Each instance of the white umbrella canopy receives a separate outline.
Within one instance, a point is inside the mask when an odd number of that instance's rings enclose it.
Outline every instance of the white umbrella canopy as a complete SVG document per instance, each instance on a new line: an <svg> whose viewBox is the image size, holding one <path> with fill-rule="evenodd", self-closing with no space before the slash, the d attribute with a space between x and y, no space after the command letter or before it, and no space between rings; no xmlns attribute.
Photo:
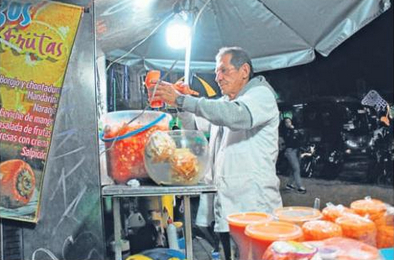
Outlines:
<svg viewBox="0 0 394 260"><path fill-rule="evenodd" d="M390 0L260 0L188 0L188 5L193 7L196 13L207 4L196 24L192 45L191 62L191 71L196 72L213 72L215 65L214 56L220 48L226 46L239 46L247 50L252 59L255 72L271 70L304 64L313 61L317 52L324 56L328 56L340 44L391 7ZM175 71L184 71L184 50L176 51L167 46L165 39L165 28L170 16L174 13L174 6L185 6L184 1L166 0L145 0L148 5L144 7L136 4L141 0L98 0L96 6L96 15L98 23L98 45L105 54L107 59L131 66L138 64L148 69L155 69L168 70L176 59L180 61L174 67ZM163 23L154 34L145 39L159 23Z"/></svg>

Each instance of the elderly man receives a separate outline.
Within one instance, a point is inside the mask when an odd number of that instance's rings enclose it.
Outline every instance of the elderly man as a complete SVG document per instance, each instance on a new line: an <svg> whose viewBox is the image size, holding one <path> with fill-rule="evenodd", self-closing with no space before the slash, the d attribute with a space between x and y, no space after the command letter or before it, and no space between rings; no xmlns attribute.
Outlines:
<svg viewBox="0 0 394 260"><path fill-rule="evenodd" d="M229 227L226 217L233 213L257 211L270 213L275 209L283 205L279 191L279 180L277 176L275 167L278 153L278 136L279 114L274 91L264 77L260 76L253 78L253 69L251 61L246 52L238 47L221 48L216 57L216 80L224 96L219 99L213 100L184 95L179 92L168 83L163 82L157 87L156 97L164 100L167 104L179 107L185 111L210 122L210 154L212 159L211 170L206 179L210 180L217 185L217 194L202 196L200 202L196 221L197 225L209 227L214 220L214 230L220 234L227 260L229 257L228 237Z"/></svg>

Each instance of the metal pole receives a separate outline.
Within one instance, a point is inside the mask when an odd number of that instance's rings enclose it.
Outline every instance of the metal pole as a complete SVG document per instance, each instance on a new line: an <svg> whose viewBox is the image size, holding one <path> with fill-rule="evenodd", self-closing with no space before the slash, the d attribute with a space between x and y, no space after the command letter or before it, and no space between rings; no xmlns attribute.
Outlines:
<svg viewBox="0 0 394 260"><path fill-rule="evenodd" d="M122 260L122 250L121 231L121 226L120 207L120 201L119 203L120 198L116 197L113 197L113 207L114 227L114 240L115 246L114 244L115 254L115 260Z"/></svg>
<svg viewBox="0 0 394 260"><path fill-rule="evenodd" d="M190 78L190 71L191 55L193 36L193 32L191 29L190 36L190 40L187 46L186 45L185 58L185 67L184 71L185 75L184 78L184 82L189 85L191 84ZM191 21L189 23L190 26L192 26L194 17L193 18L193 14L191 12L189 13Z"/></svg>
<svg viewBox="0 0 394 260"><path fill-rule="evenodd" d="M185 211L184 215L185 227L185 234L186 254L186 259L191 260L193 260L193 255L192 236L192 230L191 225L192 227L191 218L191 212L190 201L190 197L189 195L185 195L184 198L184 203Z"/></svg>

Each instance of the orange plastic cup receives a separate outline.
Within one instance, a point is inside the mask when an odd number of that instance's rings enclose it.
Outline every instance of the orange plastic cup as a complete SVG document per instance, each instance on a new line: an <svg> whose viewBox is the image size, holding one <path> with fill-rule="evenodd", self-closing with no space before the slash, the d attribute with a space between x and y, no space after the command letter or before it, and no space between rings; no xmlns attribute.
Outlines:
<svg viewBox="0 0 394 260"><path fill-rule="evenodd" d="M280 221L289 222L302 226L305 222L309 221L318 220L322 218L322 214L319 210L309 207L282 207L284 208L279 208L275 210L274 211L274 216Z"/></svg>
<svg viewBox="0 0 394 260"><path fill-rule="evenodd" d="M164 102L161 100L151 100L155 85L157 84L151 82L156 81L158 81L160 78L160 71L158 70L149 70L147 74L145 80L145 84L147 88L148 92L148 98L150 103L150 107L153 108L159 108L164 106Z"/></svg>
<svg viewBox="0 0 394 260"><path fill-rule="evenodd" d="M301 227L295 224L286 222L276 221L272 221L265 223L261 223L251 224L245 227L245 234L250 238L251 244L250 243L252 259L262 259L263 256L267 248L275 241L286 241L290 240L295 241L302 241L303 235Z"/></svg>
<svg viewBox="0 0 394 260"><path fill-rule="evenodd" d="M366 198L367 199L358 200L351 203L350 206L351 209L355 210L356 213L361 216L366 216L367 214L369 218L374 221L375 220L381 217L385 214L386 210L386 205L381 201L376 199L372 199Z"/></svg>
<svg viewBox="0 0 394 260"><path fill-rule="evenodd" d="M305 222L302 226L303 233L305 242L306 241L312 241L321 240L333 237L341 237L342 235L342 230L340 226L339 225L329 221L321 220L314 220L316 221L311 221Z"/></svg>
<svg viewBox="0 0 394 260"><path fill-rule="evenodd" d="M232 237L238 246L240 258L245 260L250 259L251 254L250 249L250 240L245 234L245 229L247 225L257 223L266 223L273 220L273 216L269 214L265 213L253 212L247 212L245 213L238 213L232 214L227 216L227 221L229 222L230 232Z"/></svg>
<svg viewBox="0 0 394 260"><path fill-rule="evenodd" d="M337 218L336 223L341 226L342 230L343 236L361 241L372 246L376 246L376 236L377 232L375 223L369 219L356 215L348 214L341 217Z"/></svg>

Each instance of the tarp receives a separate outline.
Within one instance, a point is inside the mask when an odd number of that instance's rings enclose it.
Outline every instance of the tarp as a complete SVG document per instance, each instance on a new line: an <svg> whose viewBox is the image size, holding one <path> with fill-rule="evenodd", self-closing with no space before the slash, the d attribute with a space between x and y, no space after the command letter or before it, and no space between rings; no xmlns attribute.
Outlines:
<svg viewBox="0 0 394 260"><path fill-rule="evenodd" d="M255 72L279 69L308 63L314 60L317 52L324 56L328 56L334 49L351 36L391 7L391 0L241 0L210 0L197 23L192 45L191 66L192 72L213 72L215 64L214 58L219 48L226 46L239 46L244 48L251 56ZM99 0L97 6L97 18L99 27L98 40L98 45L109 60L115 60L123 56L119 63L130 65L142 64L145 68L168 70L176 58L180 61L174 66L174 71L184 71L184 50L176 51L169 48L166 44L164 35L165 25L161 26L154 35L150 37L131 53L127 53L149 34L151 30L172 13L174 4L179 1L164 0L158 1L150 0L150 6L137 8L137 0L117 1L119 0ZM208 0L196 0L190 2L196 11L200 10Z"/></svg>

